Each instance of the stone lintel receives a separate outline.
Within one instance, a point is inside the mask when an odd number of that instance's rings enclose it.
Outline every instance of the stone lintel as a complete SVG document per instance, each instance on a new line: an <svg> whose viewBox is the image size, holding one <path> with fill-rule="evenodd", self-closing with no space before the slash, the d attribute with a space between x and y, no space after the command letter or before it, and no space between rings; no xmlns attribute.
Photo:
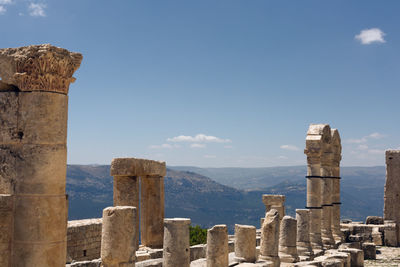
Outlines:
<svg viewBox="0 0 400 267"><path fill-rule="evenodd" d="M65 49L53 46L49 44L43 44L14 48L10 48L0 49L0 75L3 85L0 86L0 90L8 90L13 87L4 85L5 84L17 87L21 91L46 91L67 94L70 84L76 80L72 77L74 73L79 67L82 59L82 54L71 52Z"/></svg>
<svg viewBox="0 0 400 267"><path fill-rule="evenodd" d="M282 205L283 207L283 203L285 202L285 196L283 195L275 195L263 194L262 196L262 200L265 205Z"/></svg>
<svg viewBox="0 0 400 267"><path fill-rule="evenodd" d="M166 175L166 163L164 162L144 159L132 158L116 158L112 160L111 167L111 176L158 176L162 177Z"/></svg>
<svg viewBox="0 0 400 267"><path fill-rule="evenodd" d="M388 161L390 159L400 159L400 150L386 150L385 153L386 157L386 161Z"/></svg>

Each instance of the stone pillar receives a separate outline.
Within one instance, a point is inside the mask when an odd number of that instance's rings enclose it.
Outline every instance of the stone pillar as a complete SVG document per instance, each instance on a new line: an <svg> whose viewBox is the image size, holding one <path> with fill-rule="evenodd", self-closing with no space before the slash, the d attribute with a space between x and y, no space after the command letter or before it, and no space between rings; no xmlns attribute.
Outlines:
<svg viewBox="0 0 400 267"><path fill-rule="evenodd" d="M66 180L68 94L69 84L75 80L72 75L79 67L83 55L46 44L16 48L0 49L0 107L0 118L1 122L0 133L0 193L14 195L14 217L12 251L12 266L65 266L66 252L67 209L65 192Z"/></svg>
<svg viewBox="0 0 400 267"><path fill-rule="evenodd" d="M397 233L397 242L400 246L400 233L399 229L400 221L400 150L386 150L386 180L384 192L384 220L392 220L396 223Z"/></svg>
<svg viewBox="0 0 400 267"><path fill-rule="evenodd" d="M310 209L310 240L315 255L319 255L323 249L323 245L321 235L321 219L322 201L321 192L322 188L321 161L323 140L328 134L330 137L330 129L329 125L323 124L311 124L308 130L306 140L306 147L304 152L307 156L307 204L306 208Z"/></svg>
<svg viewBox="0 0 400 267"><path fill-rule="evenodd" d="M310 260L314 257L313 252L310 241L310 211L307 209L296 209L297 231L297 249L299 256L303 256Z"/></svg>
<svg viewBox="0 0 400 267"><path fill-rule="evenodd" d="M240 262L245 262L254 263L256 260L256 227L248 225L243 225L235 224L235 247L234 245L235 253L235 261Z"/></svg>
<svg viewBox="0 0 400 267"><path fill-rule="evenodd" d="M174 218L170 219L164 219L164 231L163 254L163 267L190 267L190 253L189 230L189 226L192 220L183 218Z"/></svg>
<svg viewBox="0 0 400 267"><path fill-rule="evenodd" d="M330 249L335 247L335 241L333 237L331 229L332 219L332 191L333 183L332 172L333 156L331 144L331 128L325 137L323 134L322 143L321 167L322 185L321 183L322 209L321 234L323 245L325 249Z"/></svg>
<svg viewBox="0 0 400 267"><path fill-rule="evenodd" d="M13 228L13 196L5 194L1 194L0 197L0 256L0 266L8 267L12 267L11 262L11 251Z"/></svg>
<svg viewBox="0 0 400 267"><path fill-rule="evenodd" d="M122 266L127 267L135 267L136 235L136 224L137 210L135 207L125 206L118 206L116 207L109 207L103 210L102 232L101 249L101 256L103 267L118 267Z"/></svg>
<svg viewBox="0 0 400 267"><path fill-rule="evenodd" d="M280 267L279 250L279 244L280 224L279 213L274 209L269 210L267 213L261 228L261 236L260 251L259 260L264 261L269 261L273 262L272 267Z"/></svg>
<svg viewBox="0 0 400 267"><path fill-rule="evenodd" d="M299 260L297 249L296 241L297 237L297 220L289 216L284 216L283 220L282 218L279 240L279 256L281 262L291 263L298 262Z"/></svg>
<svg viewBox="0 0 400 267"><path fill-rule="evenodd" d="M336 244L339 244L344 241L344 236L340 229L340 208L341 204L340 199L340 172L341 150L341 141L339 133L337 129L331 129L331 141L333 157L332 170L332 222L331 226L334 239Z"/></svg>
<svg viewBox="0 0 400 267"><path fill-rule="evenodd" d="M207 246L206 251L207 267L228 267L229 262L228 255L229 254L228 247L228 234L226 225L216 225L210 229L208 229L207 234Z"/></svg>
<svg viewBox="0 0 400 267"><path fill-rule="evenodd" d="M153 248L162 248L163 239L164 199L164 178L166 171L166 167L165 162L160 162L151 160L132 158L114 158L111 164L111 175L114 176L114 205L128 205L137 207L139 212L139 188L138 177L141 177L140 217L141 244ZM137 231L139 234L139 217L137 217Z"/></svg>
<svg viewBox="0 0 400 267"><path fill-rule="evenodd" d="M283 195L275 195L263 194L262 196L262 200L266 208L266 213L272 209L274 209L278 211L280 218L281 221L284 216L285 216L285 209L284 205L285 201L285 196Z"/></svg>

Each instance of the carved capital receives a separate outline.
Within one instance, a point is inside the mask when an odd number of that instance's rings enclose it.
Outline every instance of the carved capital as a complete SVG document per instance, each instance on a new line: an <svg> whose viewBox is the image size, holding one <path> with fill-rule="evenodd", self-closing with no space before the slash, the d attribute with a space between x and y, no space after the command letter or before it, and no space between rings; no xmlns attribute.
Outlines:
<svg viewBox="0 0 400 267"><path fill-rule="evenodd" d="M72 76L79 67L82 59L82 55L78 53L74 53L62 48L56 47L49 44L45 44L14 48L0 49L0 72L1 82L17 87L22 91L47 91L68 94L69 84L76 80Z"/></svg>

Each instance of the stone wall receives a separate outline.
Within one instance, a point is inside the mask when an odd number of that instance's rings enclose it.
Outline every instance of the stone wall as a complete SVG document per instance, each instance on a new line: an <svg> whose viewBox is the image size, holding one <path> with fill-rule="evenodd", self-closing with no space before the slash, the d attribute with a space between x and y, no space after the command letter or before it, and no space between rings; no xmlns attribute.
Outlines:
<svg viewBox="0 0 400 267"><path fill-rule="evenodd" d="M102 225L102 219L87 219L83 220L78 220L68 221L67 240L67 262L76 261L80 261L91 260L100 258L101 241Z"/></svg>

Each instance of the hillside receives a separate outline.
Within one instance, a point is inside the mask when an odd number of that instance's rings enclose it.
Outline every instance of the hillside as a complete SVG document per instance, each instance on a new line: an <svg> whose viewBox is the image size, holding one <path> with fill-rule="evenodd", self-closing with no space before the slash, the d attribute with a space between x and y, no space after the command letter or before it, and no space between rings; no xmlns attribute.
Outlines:
<svg viewBox="0 0 400 267"><path fill-rule="evenodd" d="M264 206L261 200L261 195L266 193L286 195L286 206L288 214L293 215L296 208L304 208L306 196L306 180L300 172L304 167L292 167L266 168L256 170L236 168L240 170L232 180L236 181L247 179L239 177L238 173L245 175L246 170L259 175L257 179L253 179L253 184L259 190L237 189L221 184L203 175L190 171L186 171L181 167L168 168L165 180L165 199L166 217L188 217L192 219L192 223L208 227L220 223L228 224L231 231L234 223L251 224L259 226L259 219L264 213ZM112 205L112 179L109 175L109 166L103 165L68 165L67 174L67 189L70 204L69 213L69 219L76 219L96 217L101 217L102 208ZM383 206L384 167L344 167L342 171L342 217L360 220L364 220L367 215L381 215ZM215 170L223 176L228 177L231 168L224 168L225 170ZM196 168L196 171L207 173L207 169ZM272 174L264 173L272 168ZM234 184L244 184L243 181ZM266 181L271 181L268 187ZM296 174L290 177L290 173ZM263 174L266 178L262 179Z"/></svg>

